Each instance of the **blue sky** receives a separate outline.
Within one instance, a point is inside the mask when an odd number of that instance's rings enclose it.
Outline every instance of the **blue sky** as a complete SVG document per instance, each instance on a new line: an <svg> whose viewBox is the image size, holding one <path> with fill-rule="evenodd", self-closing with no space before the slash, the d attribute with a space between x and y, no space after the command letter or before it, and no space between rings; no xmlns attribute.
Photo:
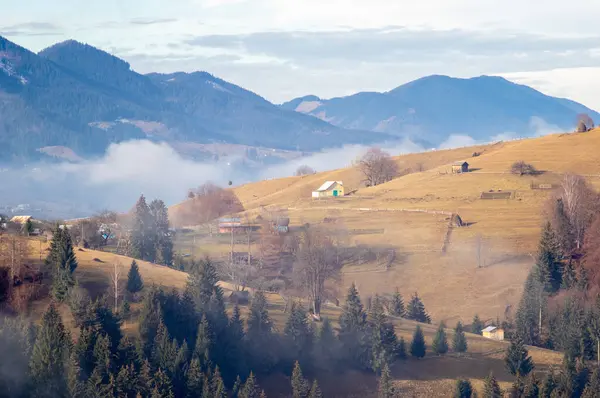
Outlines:
<svg viewBox="0 0 600 398"><path fill-rule="evenodd" d="M359 91L386 91L406 82L430 74L445 74L461 77L489 74L503 75L515 81L530 85L549 94L570 97L600 111L600 23L596 20L600 12L600 2L589 0L422 0L418 1L396 0L122 0L89 1L70 0L0 0L0 34L34 51L66 39L76 39L108 51L130 62L132 68L142 73L205 70L254 91L272 101L281 102L300 95L313 94L326 98L350 94Z"/></svg>

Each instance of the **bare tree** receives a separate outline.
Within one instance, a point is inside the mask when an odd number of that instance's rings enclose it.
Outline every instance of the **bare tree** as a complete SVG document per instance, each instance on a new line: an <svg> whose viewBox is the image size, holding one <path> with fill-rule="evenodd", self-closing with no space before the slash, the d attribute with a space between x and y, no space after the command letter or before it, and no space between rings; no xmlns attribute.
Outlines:
<svg viewBox="0 0 600 398"><path fill-rule="evenodd" d="M398 175L398 166L395 161L391 158L390 154L378 148L371 148L358 160L357 165L364 177L364 180L367 186L375 186L389 181Z"/></svg>
<svg viewBox="0 0 600 398"><path fill-rule="evenodd" d="M320 317L321 305L327 297L326 282L330 279L335 277L339 271L340 265L337 261L336 251L327 231L323 228L319 227L305 227L300 234L300 245L296 261L294 265L294 279L295 285L304 291L310 301L311 309L316 317Z"/></svg>
<svg viewBox="0 0 600 398"><path fill-rule="evenodd" d="M592 118L587 114L586 113L582 113L577 115L577 132L585 132L590 130L594 128L594 122Z"/></svg>
<svg viewBox="0 0 600 398"><path fill-rule="evenodd" d="M559 191L559 194L563 204L565 213L570 223L572 231L575 247L579 250L583 243L586 228L591 224L594 215L598 209L598 196L586 183L583 177L573 174L568 173L564 175Z"/></svg>
<svg viewBox="0 0 600 398"><path fill-rule="evenodd" d="M121 285L122 267L121 263L117 261L114 261L110 276L111 284L111 288L114 300L114 312L117 313L119 308L118 305L118 299L121 293L122 287Z"/></svg>
<svg viewBox="0 0 600 398"><path fill-rule="evenodd" d="M258 276L258 271L253 265L249 265L242 261L238 261L238 258L231 262L225 262L222 267L222 273L224 277L234 285L235 291L244 291Z"/></svg>
<svg viewBox="0 0 600 398"><path fill-rule="evenodd" d="M29 244L29 240L25 238L12 235L0 234L0 267L7 268L10 282L9 291L9 295L12 290L13 284L22 282L22 270L25 262L31 252L31 248Z"/></svg>
<svg viewBox="0 0 600 398"><path fill-rule="evenodd" d="M511 172L512 174L516 174L520 176L527 175L534 175L538 173L537 169L532 165L525 162L521 160L516 162L512 164L511 168Z"/></svg>
<svg viewBox="0 0 600 398"><path fill-rule="evenodd" d="M298 167L294 175L297 176L302 176L316 174L316 170L307 165L302 165Z"/></svg>

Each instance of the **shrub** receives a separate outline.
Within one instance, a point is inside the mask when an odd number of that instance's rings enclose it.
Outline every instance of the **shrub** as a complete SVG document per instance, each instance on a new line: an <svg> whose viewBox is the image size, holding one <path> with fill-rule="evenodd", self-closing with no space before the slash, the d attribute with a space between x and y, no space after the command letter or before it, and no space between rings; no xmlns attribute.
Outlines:
<svg viewBox="0 0 600 398"><path fill-rule="evenodd" d="M516 161L511 167L511 173L521 175L519 176L528 175L533 175L538 174L538 172L533 165L526 163L523 161Z"/></svg>

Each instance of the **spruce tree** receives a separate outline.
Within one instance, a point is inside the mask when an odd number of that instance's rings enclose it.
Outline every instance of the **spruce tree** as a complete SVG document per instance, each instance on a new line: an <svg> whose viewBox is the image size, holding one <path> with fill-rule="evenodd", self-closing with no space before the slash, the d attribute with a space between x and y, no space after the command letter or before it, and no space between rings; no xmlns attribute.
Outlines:
<svg viewBox="0 0 600 398"><path fill-rule="evenodd" d="M477 334L481 335L484 327L483 323L477 314L476 314L473 319L471 327L471 331L473 334Z"/></svg>
<svg viewBox="0 0 600 398"><path fill-rule="evenodd" d="M323 398L323 395L321 390L316 379L313 382L311 389L310 388L309 398Z"/></svg>
<svg viewBox="0 0 600 398"><path fill-rule="evenodd" d="M251 363L251 368L257 371L268 371L274 362L274 354L272 350L273 338L273 325L268 313L266 298L262 292L257 291L252 299L247 320L247 329L246 334Z"/></svg>
<svg viewBox="0 0 600 398"><path fill-rule="evenodd" d="M405 315L405 308L403 299L397 287L396 289L390 303L390 314L394 316L400 317L404 317Z"/></svg>
<svg viewBox="0 0 600 398"><path fill-rule="evenodd" d="M253 373L251 371L241 391L238 395L241 398L259 398L260 391Z"/></svg>
<svg viewBox="0 0 600 398"><path fill-rule="evenodd" d="M303 306L299 303L292 303L292 304L289 316L284 328L284 335L290 351L289 353L292 359L297 359L307 363L309 362L313 339L313 333L308 323L307 317L307 313Z"/></svg>
<svg viewBox="0 0 600 398"><path fill-rule="evenodd" d="M316 343L314 349L314 355L315 359L314 363L326 369L334 367L339 359L340 351L340 343L335 334L329 318L324 317L320 328L318 329Z"/></svg>
<svg viewBox="0 0 600 398"><path fill-rule="evenodd" d="M383 302L377 294L372 303L371 309L369 313L369 326L371 330L371 367L374 372L379 373L384 362L392 362L397 355L398 343L393 324L388 319L384 312Z"/></svg>
<svg viewBox="0 0 600 398"><path fill-rule="evenodd" d="M583 391L582 398L596 398L600 397L600 368L596 367L590 377Z"/></svg>
<svg viewBox="0 0 600 398"><path fill-rule="evenodd" d="M217 366L212 376L211 381L211 389L213 393L213 398L227 398L227 391L224 383L218 366Z"/></svg>
<svg viewBox="0 0 600 398"><path fill-rule="evenodd" d="M202 359L206 351L211 352L212 347L214 343L213 335L207 318L204 314L199 325L196 338L196 343L193 354L196 358Z"/></svg>
<svg viewBox="0 0 600 398"><path fill-rule="evenodd" d="M484 390L481 398L503 398L503 393L496 379L491 372L485 379L484 384Z"/></svg>
<svg viewBox="0 0 600 398"><path fill-rule="evenodd" d="M148 360L144 360L142 364L138 373L138 378L137 393L145 397L150 395L152 391L152 379L151 368L150 364Z"/></svg>
<svg viewBox="0 0 600 398"><path fill-rule="evenodd" d="M225 350L226 356L223 371L225 381L229 384L234 380L234 377L240 374L247 374L247 369L245 343L245 334L243 321L239 307L235 304L227 329L227 349Z"/></svg>
<svg viewBox="0 0 600 398"><path fill-rule="evenodd" d="M150 290L146 292L139 317L139 332L143 345L144 352L147 357L151 356L154 341L159 325L162 320L161 298L163 294L161 290L153 286Z"/></svg>
<svg viewBox="0 0 600 398"><path fill-rule="evenodd" d="M523 292L516 315L516 334L525 344L536 345L541 345L542 333L540 326L546 318L547 310L546 311L548 293L545 291L544 286L535 275L532 271L528 276L526 280Z"/></svg>
<svg viewBox="0 0 600 398"><path fill-rule="evenodd" d="M387 363L384 363L382 369L381 374L379 378L378 385L378 398L391 398L395 396L395 393L392 381L389 367Z"/></svg>
<svg viewBox="0 0 600 398"><path fill-rule="evenodd" d="M578 282L576 272L572 261L570 259L563 267L562 271L562 275L561 288L565 290L569 290L569 289L577 287Z"/></svg>
<svg viewBox="0 0 600 398"><path fill-rule="evenodd" d="M243 386L242 383L240 376L239 375L237 376L232 388L232 398L237 398Z"/></svg>
<svg viewBox="0 0 600 398"><path fill-rule="evenodd" d="M136 370L133 364L122 366L117 375L115 383L115 392L118 397L135 398L137 393L138 377Z"/></svg>
<svg viewBox="0 0 600 398"><path fill-rule="evenodd" d="M407 357L406 344L404 338L405 337L400 337L398 344L397 353L397 358L400 359L406 359Z"/></svg>
<svg viewBox="0 0 600 398"><path fill-rule="evenodd" d="M68 390L68 383L66 371L70 347L72 343L69 333L65 328L60 315L52 303L42 318L41 324L38 330L30 361L30 374L31 376L34 396L46 397L65 396Z"/></svg>
<svg viewBox="0 0 600 398"><path fill-rule="evenodd" d="M75 280L72 274L77 267L77 262L73 248L71 237L67 229L62 229L57 226L53 238L51 245L51 251L46 259L46 263L49 267L52 273L52 283L51 292L54 299L60 302L64 302L68 299L70 290L75 284Z"/></svg>
<svg viewBox="0 0 600 398"><path fill-rule="evenodd" d="M174 396L172 389L172 385L169 376L163 370L159 368L154 374L152 384L153 387L152 398L156 397L167 398L173 398Z"/></svg>
<svg viewBox="0 0 600 398"><path fill-rule="evenodd" d="M419 359L424 357L426 353L426 347L423 333L420 325L417 325L413 337L411 344L410 351L411 355L416 358Z"/></svg>
<svg viewBox="0 0 600 398"><path fill-rule="evenodd" d="M200 397L203 387L204 376L201 369L200 362L199 358L193 358L190 363L189 367L186 372L186 379L185 398L193 398Z"/></svg>
<svg viewBox="0 0 600 398"><path fill-rule="evenodd" d="M445 324L442 320L435 335L432 344L432 351L439 355L444 355L448 350L448 345L447 338L445 330Z"/></svg>
<svg viewBox="0 0 600 398"><path fill-rule="evenodd" d="M132 257L144 260L154 261L155 257L155 245L153 233L153 222L149 207L143 194L141 195L136 204L133 214L133 226L131 236L131 253Z"/></svg>
<svg viewBox="0 0 600 398"><path fill-rule="evenodd" d="M462 353L467 351L468 347L467 340L465 335L463 329L462 323L459 321L456 326L454 330L453 343L452 342L453 351L458 353Z"/></svg>
<svg viewBox="0 0 600 398"><path fill-rule="evenodd" d="M367 367L369 363L367 333L368 326L367 321L367 315L364 310L360 298L359 294L354 283L353 283L348 291L346 302L343 306L339 321L340 326L339 337L346 355L356 366L363 367Z"/></svg>
<svg viewBox="0 0 600 398"><path fill-rule="evenodd" d="M539 398L551 398L556 389L556 377L553 371L547 372L547 374L541 386L539 393Z"/></svg>
<svg viewBox="0 0 600 398"><path fill-rule="evenodd" d="M99 335L96 340L93 350L94 364L94 370L98 372L100 379L103 384L107 384L111 375L113 367L112 359L111 346L110 340L107 336L103 335Z"/></svg>
<svg viewBox="0 0 600 398"><path fill-rule="evenodd" d="M552 293L558 291L561 285L562 279L562 263L561 265L562 256L560 248L550 222L544 226L541 237L538 250L538 254L534 270L535 275L537 279L544 287L545 291Z"/></svg>
<svg viewBox="0 0 600 398"><path fill-rule="evenodd" d="M464 379L460 379L456 382L454 394L454 398L471 398L473 394L473 389L471 384L469 380Z"/></svg>
<svg viewBox="0 0 600 398"><path fill-rule="evenodd" d="M175 341L171 340L168 332L164 323L161 321L157 332L154 341L152 355L152 363L155 368L160 368L167 372L171 373L174 369L178 349Z"/></svg>
<svg viewBox="0 0 600 398"><path fill-rule="evenodd" d="M410 301L407 308L406 314L406 318L412 320L419 322L426 323L431 323L431 317L426 313L425 307L423 303L416 292L415 292Z"/></svg>
<svg viewBox="0 0 600 398"><path fill-rule="evenodd" d="M511 343L506 352L505 361L506 368L511 374L522 378L527 376L534 368L534 364L532 358L529 356L528 351L521 340L515 338Z"/></svg>
<svg viewBox="0 0 600 398"><path fill-rule="evenodd" d="M140 292L144 286L143 279L139 271L139 267L136 261L133 260L130 267L128 274L128 278L126 288L129 293L134 294Z"/></svg>
<svg viewBox="0 0 600 398"><path fill-rule="evenodd" d="M310 386L308 382L304 377L299 363L300 362L296 361L293 370L291 378L292 396L294 398L307 398L310 391Z"/></svg>
<svg viewBox="0 0 600 398"><path fill-rule="evenodd" d="M538 379L536 377L534 372L531 372L525 383L523 393L523 398L538 398L539 396L540 388Z"/></svg>
<svg viewBox="0 0 600 398"><path fill-rule="evenodd" d="M168 266L172 265L173 257L173 243L170 235L169 226L168 212L167 208L162 200L153 200L149 206L150 214L153 224L152 229L155 255L156 261L160 263Z"/></svg>

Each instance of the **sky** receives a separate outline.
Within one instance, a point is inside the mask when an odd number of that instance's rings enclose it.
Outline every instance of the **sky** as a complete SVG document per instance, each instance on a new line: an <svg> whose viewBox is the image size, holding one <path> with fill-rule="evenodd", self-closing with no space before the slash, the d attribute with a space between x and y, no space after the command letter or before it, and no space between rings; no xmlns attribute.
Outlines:
<svg viewBox="0 0 600 398"><path fill-rule="evenodd" d="M0 35L36 52L56 42L73 39L90 44L125 59L139 73L204 70L255 92L275 103L310 94L326 98L349 95L361 91L386 91L417 78L432 74L468 77L485 74L504 76L513 81L529 85L547 94L571 98L600 111L600 23L596 20L600 14L600 1L587 0L296 0L53 0L0 0Z"/></svg>

